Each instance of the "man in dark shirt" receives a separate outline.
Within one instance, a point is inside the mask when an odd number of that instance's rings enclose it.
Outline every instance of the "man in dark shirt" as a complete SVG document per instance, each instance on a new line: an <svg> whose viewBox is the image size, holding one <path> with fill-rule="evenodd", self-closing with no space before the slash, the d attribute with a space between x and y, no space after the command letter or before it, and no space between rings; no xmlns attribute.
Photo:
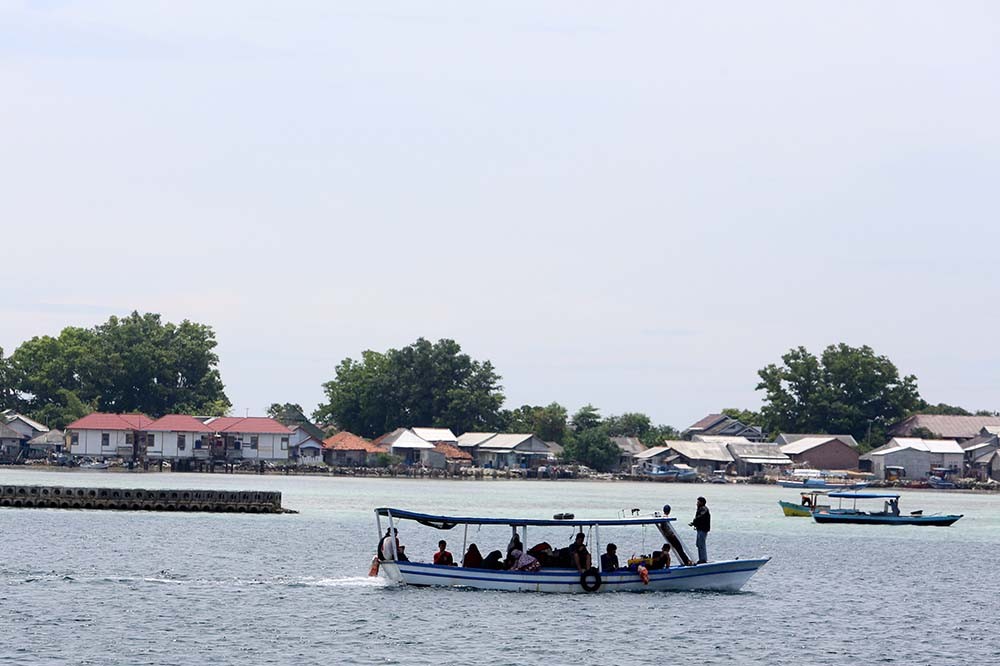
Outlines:
<svg viewBox="0 0 1000 666"><path fill-rule="evenodd" d="M439 540L439 550L433 554L433 563L437 565L451 566L455 565L453 556L447 549L447 544L445 540Z"/></svg>
<svg viewBox="0 0 1000 666"><path fill-rule="evenodd" d="M585 533L579 532L576 536L573 544L569 546L572 562L581 574L592 567L591 558L585 544Z"/></svg>
<svg viewBox="0 0 1000 666"><path fill-rule="evenodd" d="M695 527L697 535L696 541L698 552L698 559L697 564L707 563L707 546L706 539L711 527L711 515L704 497L698 497L696 513L693 520L689 525Z"/></svg>
<svg viewBox="0 0 1000 666"><path fill-rule="evenodd" d="M613 543L609 543L606 548L606 553L601 555L601 570L604 572L611 572L620 568L619 561L616 553L617 551L617 546Z"/></svg>

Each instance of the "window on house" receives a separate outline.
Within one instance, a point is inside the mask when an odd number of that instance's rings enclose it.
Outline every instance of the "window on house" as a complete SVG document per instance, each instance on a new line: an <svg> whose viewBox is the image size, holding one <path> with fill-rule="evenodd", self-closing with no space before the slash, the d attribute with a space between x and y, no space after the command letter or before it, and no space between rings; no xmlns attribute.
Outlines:
<svg viewBox="0 0 1000 666"><path fill-rule="evenodd" d="M237 440L233 442L232 446L233 450L241 450L242 446L242 442Z"/></svg>
<svg viewBox="0 0 1000 666"><path fill-rule="evenodd" d="M151 433L147 433L146 438L146 444L147 448L154 448L155 444L155 435Z"/></svg>
<svg viewBox="0 0 1000 666"><path fill-rule="evenodd" d="M70 435L71 436L70 440L71 446L78 446L79 442L79 434L75 432Z"/></svg>
<svg viewBox="0 0 1000 666"><path fill-rule="evenodd" d="M288 449L289 439L288 437L282 437L281 440L281 450L286 450Z"/></svg>
<svg viewBox="0 0 1000 666"><path fill-rule="evenodd" d="M101 438L101 443L102 447L110 447L110 433L102 433Z"/></svg>
<svg viewBox="0 0 1000 666"><path fill-rule="evenodd" d="M250 437L250 448L255 450L258 449L258 436L254 435L253 435L251 436Z"/></svg>
<svg viewBox="0 0 1000 666"><path fill-rule="evenodd" d="M186 434L177 434L177 446L178 450L185 450L186 446Z"/></svg>
<svg viewBox="0 0 1000 666"><path fill-rule="evenodd" d="M201 449L203 446L203 440L201 439L196 439L194 442L193 448L196 449Z"/></svg>
<svg viewBox="0 0 1000 666"><path fill-rule="evenodd" d="M132 445L134 441L134 434L131 432L126 432L125 437L125 443L128 445Z"/></svg>

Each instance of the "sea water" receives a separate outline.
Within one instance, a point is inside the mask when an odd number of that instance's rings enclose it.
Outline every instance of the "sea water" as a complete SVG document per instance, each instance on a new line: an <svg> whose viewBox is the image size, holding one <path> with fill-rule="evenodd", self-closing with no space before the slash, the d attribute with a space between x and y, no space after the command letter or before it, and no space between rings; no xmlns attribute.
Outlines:
<svg viewBox="0 0 1000 666"><path fill-rule="evenodd" d="M1000 495L936 491L904 491L900 509L966 514L951 528L815 524L810 518L785 518L776 502L796 498L796 492L771 486L571 481L467 481L188 474L131 474L100 472L52 472L0 470L0 482L114 487L279 490L295 515L193 514L3 508L0 520L0 664L274 664L278 665L385 664L823 664L937 664L1000 663L996 628L1000 623ZM670 503L680 534L693 549L694 533L688 526L699 494L706 497L714 519L709 541L709 559L773 557L738 594L700 592L557 595L395 587L367 574L378 538L372 509L379 505L458 515L546 517L568 511L580 517L613 517L636 508L647 514ZM464 543L475 542L483 553L506 547L509 529L460 526L446 532L402 522L399 535L411 559L429 560L441 537L459 560ZM605 529L590 538L616 542L620 559L660 547L662 539L654 529ZM574 530L569 527L529 529L528 542L568 546Z"/></svg>

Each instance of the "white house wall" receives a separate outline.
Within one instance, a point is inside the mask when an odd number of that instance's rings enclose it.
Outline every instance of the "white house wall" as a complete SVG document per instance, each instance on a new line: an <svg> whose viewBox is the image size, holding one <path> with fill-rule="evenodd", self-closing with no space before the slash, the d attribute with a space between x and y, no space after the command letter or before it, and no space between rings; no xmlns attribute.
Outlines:
<svg viewBox="0 0 1000 666"><path fill-rule="evenodd" d="M291 435L272 434L242 433L237 434L227 433L227 437L232 435L236 440L241 442L242 458L246 460L288 460ZM258 445L256 449L251 448L251 435L258 436ZM282 437L287 438L285 445L281 443Z"/></svg>
<svg viewBox="0 0 1000 666"><path fill-rule="evenodd" d="M149 435L154 435L154 445L146 449L147 457L168 459L193 458L196 439L204 439L203 448L207 449L210 445L211 436L207 433L193 432L153 431L147 431ZM185 437L185 450L178 450L178 436L182 433Z"/></svg>
<svg viewBox="0 0 1000 666"><path fill-rule="evenodd" d="M932 467L956 468L960 471L962 470L964 453L933 453L912 449L905 449L883 455L872 456L873 473L879 478L885 478L885 467L904 467L906 479L922 479L928 477Z"/></svg>
<svg viewBox="0 0 1000 666"><path fill-rule="evenodd" d="M75 430L71 432L79 437L77 444L71 446L71 455L102 457L117 457L117 451L118 447L130 446L126 443L126 431L116 430L103 431L99 430ZM109 443L107 447L102 447L102 436L105 432L109 435Z"/></svg>

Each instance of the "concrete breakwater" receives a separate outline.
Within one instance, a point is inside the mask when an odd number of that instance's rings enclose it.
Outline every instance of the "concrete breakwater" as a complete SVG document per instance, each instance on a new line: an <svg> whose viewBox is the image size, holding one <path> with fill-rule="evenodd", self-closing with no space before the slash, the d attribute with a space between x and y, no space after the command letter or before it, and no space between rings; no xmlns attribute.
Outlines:
<svg viewBox="0 0 1000 666"><path fill-rule="evenodd" d="M281 506L281 492L267 491L233 491L177 489L146 489L13 485L1 485L0 490L0 507L122 510L141 511L221 512L232 513L290 513Z"/></svg>

